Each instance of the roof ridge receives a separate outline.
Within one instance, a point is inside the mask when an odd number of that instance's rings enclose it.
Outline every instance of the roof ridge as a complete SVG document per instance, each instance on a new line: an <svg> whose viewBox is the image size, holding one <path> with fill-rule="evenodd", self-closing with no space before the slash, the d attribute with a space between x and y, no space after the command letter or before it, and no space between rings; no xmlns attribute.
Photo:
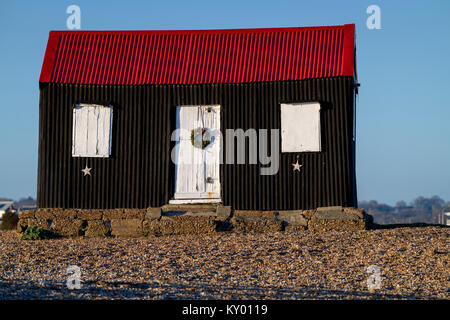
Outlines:
<svg viewBox="0 0 450 320"><path fill-rule="evenodd" d="M103 34L101 33L110 34L156 34L160 33L173 34L185 34L194 33L198 34L211 33L252 33L275 32L287 32L313 30L329 30L347 28L345 27L354 26L354 24L343 24L345 25L322 26L310 26L288 27L253 28L241 28L219 29L192 29L186 30L182 29L168 30L52 30L48 32L52 33L69 34L71 33L76 34Z"/></svg>

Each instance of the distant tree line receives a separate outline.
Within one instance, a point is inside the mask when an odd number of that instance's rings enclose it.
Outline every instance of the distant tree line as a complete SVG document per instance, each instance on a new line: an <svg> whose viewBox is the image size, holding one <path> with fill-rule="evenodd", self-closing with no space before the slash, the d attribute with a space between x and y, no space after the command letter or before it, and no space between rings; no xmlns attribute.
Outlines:
<svg viewBox="0 0 450 320"><path fill-rule="evenodd" d="M404 201L399 201L393 206L381 203L374 200L368 201L363 201L359 202L359 207L365 209L367 213L373 216L375 223L382 224L411 223L428 223L435 224L439 223L440 216L442 212L450 212L450 202L446 202L438 196L434 196L430 198L420 196L408 204Z"/></svg>
<svg viewBox="0 0 450 320"><path fill-rule="evenodd" d="M34 198L30 197L26 198L22 198L19 200L14 202L14 207L18 209L22 207L31 207L36 206L36 201Z"/></svg>

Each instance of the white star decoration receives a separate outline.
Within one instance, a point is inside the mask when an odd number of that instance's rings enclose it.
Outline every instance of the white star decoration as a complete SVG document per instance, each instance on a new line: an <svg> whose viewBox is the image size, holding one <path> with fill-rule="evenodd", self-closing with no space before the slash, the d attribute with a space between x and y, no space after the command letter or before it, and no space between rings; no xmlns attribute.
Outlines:
<svg viewBox="0 0 450 320"><path fill-rule="evenodd" d="M81 170L84 174L84 176L89 175L90 177L91 173L92 172L90 172L92 168L88 168L87 164L85 168Z"/></svg>
<svg viewBox="0 0 450 320"><path fill-rule="evenodd" d="M299 164L297 159L296 163L292 164L293 168L294 167L293 169L294 171L297 170L300 172L300 168L303 166Z"/></svg>

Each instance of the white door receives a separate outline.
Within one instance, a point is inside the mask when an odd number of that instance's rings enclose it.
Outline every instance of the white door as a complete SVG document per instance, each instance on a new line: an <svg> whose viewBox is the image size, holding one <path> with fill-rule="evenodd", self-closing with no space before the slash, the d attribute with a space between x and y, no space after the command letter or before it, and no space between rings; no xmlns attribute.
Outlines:
<svg viewBox="0 0 450 320"><path fill-rule="evenodd" d="M172 203L190 203L213 202L220 202L220 183L219 176L221 143L220 128L220 105L211 105L209 106L181 106L176 109L177 140L173 155L175 166L175 189L174 200L170 201ZM198 132L203 128L206 133L203 139L209 139L210 143L204 147L201 143L193 143L192 138L192 132ZM193 135L201 139L202 135Z"/></svg>

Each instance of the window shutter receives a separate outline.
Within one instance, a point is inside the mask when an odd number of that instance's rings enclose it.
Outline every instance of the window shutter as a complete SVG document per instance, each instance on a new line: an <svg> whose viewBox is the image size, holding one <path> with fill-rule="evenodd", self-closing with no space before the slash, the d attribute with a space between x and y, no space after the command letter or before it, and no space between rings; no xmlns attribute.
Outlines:
<svg viewBox="0 0 450 320"><path fill-rule="evenodd" d="M75 157L109 157L111 150L111 134L113 110L111 106L107 106L88 104L77 104L73 110L73 134L72 155Z"/></svg>
<svg viewBox="0 0 450 320"><path fill-rule="evenodd" d="M281 104L281 126L282 152L317 152L321 151L320 113L320 103L296 103L292 104Z"/></svg>

